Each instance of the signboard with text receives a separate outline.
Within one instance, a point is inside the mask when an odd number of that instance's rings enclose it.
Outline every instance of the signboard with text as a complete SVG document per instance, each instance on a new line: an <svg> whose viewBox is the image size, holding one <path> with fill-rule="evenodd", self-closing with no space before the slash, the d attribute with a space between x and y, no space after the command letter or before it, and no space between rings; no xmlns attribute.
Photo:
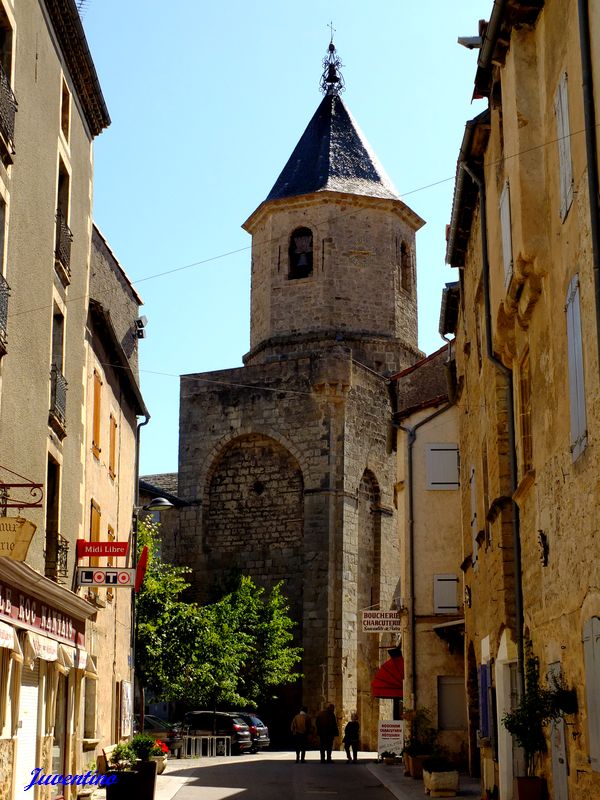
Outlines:
<svg viewBox="0 0 600 800"><path fill-rule="evenodd" d="M0 517L0 557L7 557L19 561L23 561L26 559L30 543L36 530L36 525L25 518L19 517Z"/></svg>
<svg viewBox="0 0 600 800"><path fill-rule="evenodd" d="M103 542L95 541L91 542L81 539L77 539L77 559L88 557L94 558L127 557L129 546L128 542L123 542L113 541Z"/></svg>
<svg viewBox="0 0 600 800"><path fill-rule="evenodd" d="M401 612L397 610L395 611L386 611L362 610L362 626L363 632L371 632L375 633L392 631L397 632L401 632Z"/></svg>
<svg viewBox="0 0 600 800"><path fill-rule="evenodd" d="M402 753L404 746L404 720L380 721L378 729L378 753L380 757L383 752L391 753L399 757Z"/></svg>
<svg viewBox="0 0 600 800"><path fill-rule="evenodd" d="M114 588L133 588L135 583L136 568L123 568L77 567L77 585L84 587L99 587L106 586Z"/></svg>

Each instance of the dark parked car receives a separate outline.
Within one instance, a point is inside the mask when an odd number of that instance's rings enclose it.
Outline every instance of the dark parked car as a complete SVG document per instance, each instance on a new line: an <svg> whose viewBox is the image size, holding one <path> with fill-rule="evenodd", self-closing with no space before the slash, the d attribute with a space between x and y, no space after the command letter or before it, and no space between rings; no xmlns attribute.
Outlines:
<svg viewBox="0 0 600 800"><path fill-rule="evenodd" d="M260 749L267 748L270 744L269 731L267 726L253 712L239 712L235 711L230 713L244 720L248 726L250 731L252 742L252 751L256 752Z"/></svg>
<svg viewBox="0 0 600 800"><path fill-rule="evenodd" d="M231 713L207 711L193 711L185 714L183 725L186 732L192 735L202 735L231 736L231 748L233 753L240 753L250 751L252 747L252 741L249 727L243 719ZM225 754L224 743L217 742L217 754Z"/></svg>
<svg viewBox="0 0 600 800"><path fill-rule="evenodd" d="M164 742L169 748L170 753L178 758L182 758L183 748L183 738L180 726L173 725L154 715L144 715L144 732ZM140 732L139 717L136 715L134 722L134 727L136 732Z"/></svg>

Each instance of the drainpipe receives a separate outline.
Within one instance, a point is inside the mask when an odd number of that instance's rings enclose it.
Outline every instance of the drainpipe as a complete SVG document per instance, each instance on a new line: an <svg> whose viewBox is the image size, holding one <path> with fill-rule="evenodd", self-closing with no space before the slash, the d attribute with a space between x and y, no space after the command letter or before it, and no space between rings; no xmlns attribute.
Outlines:
<svg viewBox="0 0 600 800"><path fill-rule="evenodd" d="M486 339L486 356L507 379L507 400L510 479L511 498L515 491L517 484L517 463L513 387L513 371L505 366L493 353L490 290L490 268L488 254L486 196L485 184L481 177L471 169L464 160L460 167L468 174L478 187L480 205L481 229L482 267ZM523 598L521 554L520 521L519 507L512 498L512 513L513 553L515 576L515 629L517 652L517 680L519 693L522 697L524 689Z"/></svg>
<svg viewBox="0 0 600 800"><path fill-rule="evenodd" d="M409 606L411 633L411 663L412 691L414 707L416 710L417 704L416 642L415 588L414 573L414 491L413 482L413 447L417 437L418 429L451 408L451 403L446 403L445 405L415 424L412 428L397 423L397 428L407 433L408 437L408 447L407 451L408 463L408 496L409 502L408 517L409 582L408 591L410 607Z"/></svg>
<svg viewBox="0 0 600 800"><path fill-rule="evenodd" d="M141 428L149 423L150 419L150 415L146 412L144 421L138 424L136 429L135 452L135 475L134 498L134 505L132 517L132 567L137 566L137 536L138 518L140 502L139 497L139 474L140 452L140 438ZM131 599L131 625L130 648L132 662L131 667L133 674L133 701L135 710L135 702L136 694L135 690L136 680L135 666L137 621L136 612L136 593L132 590ZM144 699L142 690L141 705L139 711L140 731L143 731L144 725Z"/></svg>
<svg viewBox="0 0 600 800"><path fill-rule="evenodd" d="M598 355L600 368L600 221L598 165L594 97L592 61L591 52L591 37L589 21L589 9L587 0L578 0L578 7L582 76L582 80L587 166L588 187L594 280L597 338Z"/></svg>

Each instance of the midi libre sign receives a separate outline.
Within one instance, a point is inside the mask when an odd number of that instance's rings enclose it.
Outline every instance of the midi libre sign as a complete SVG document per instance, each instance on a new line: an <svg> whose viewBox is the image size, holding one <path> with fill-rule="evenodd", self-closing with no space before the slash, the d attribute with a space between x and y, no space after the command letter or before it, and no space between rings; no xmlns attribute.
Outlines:
<svg viewBox="0 0 600 800"><path fill-rule="evenodd" d="M94 558L109 557L127 557L129 546L128 542L111 541L107 542L91 542L81 539L77 539L77 559L88 557Z"/></svg>

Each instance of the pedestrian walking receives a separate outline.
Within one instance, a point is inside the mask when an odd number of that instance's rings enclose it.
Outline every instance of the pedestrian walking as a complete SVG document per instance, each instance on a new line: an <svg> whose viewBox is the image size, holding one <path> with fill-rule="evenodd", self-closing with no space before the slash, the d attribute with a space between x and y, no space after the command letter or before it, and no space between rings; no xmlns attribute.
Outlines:
<svg viewBox="0 0 600 800"><path fill-rule="evenodd" d="M316 722L317 731L320 742L320 757L321 763L332 762L333 739L340 734L339 733L337 722L334 711L334 704L330 703L317 715Z"/></svg>
<svg viewBox="0 0 600 800"><path fill-rule="evenodd" d="M294 740L296 755L296 762L305 762L308 737L312 729L312 723L306 706L302 706L300 711L293 719L291 725L291 730Z"/></svg>
<svg viewBox="0 0 600 800"><path fill-rule="evenodd" d="M359 741L360 729L358 718L358 714L355 712L351 714L351 719L346 725L344 731L344 736L343 741L345 748L348 763L356 762ZM351 755L351 749L352 751L352 758Z"/></svg>

